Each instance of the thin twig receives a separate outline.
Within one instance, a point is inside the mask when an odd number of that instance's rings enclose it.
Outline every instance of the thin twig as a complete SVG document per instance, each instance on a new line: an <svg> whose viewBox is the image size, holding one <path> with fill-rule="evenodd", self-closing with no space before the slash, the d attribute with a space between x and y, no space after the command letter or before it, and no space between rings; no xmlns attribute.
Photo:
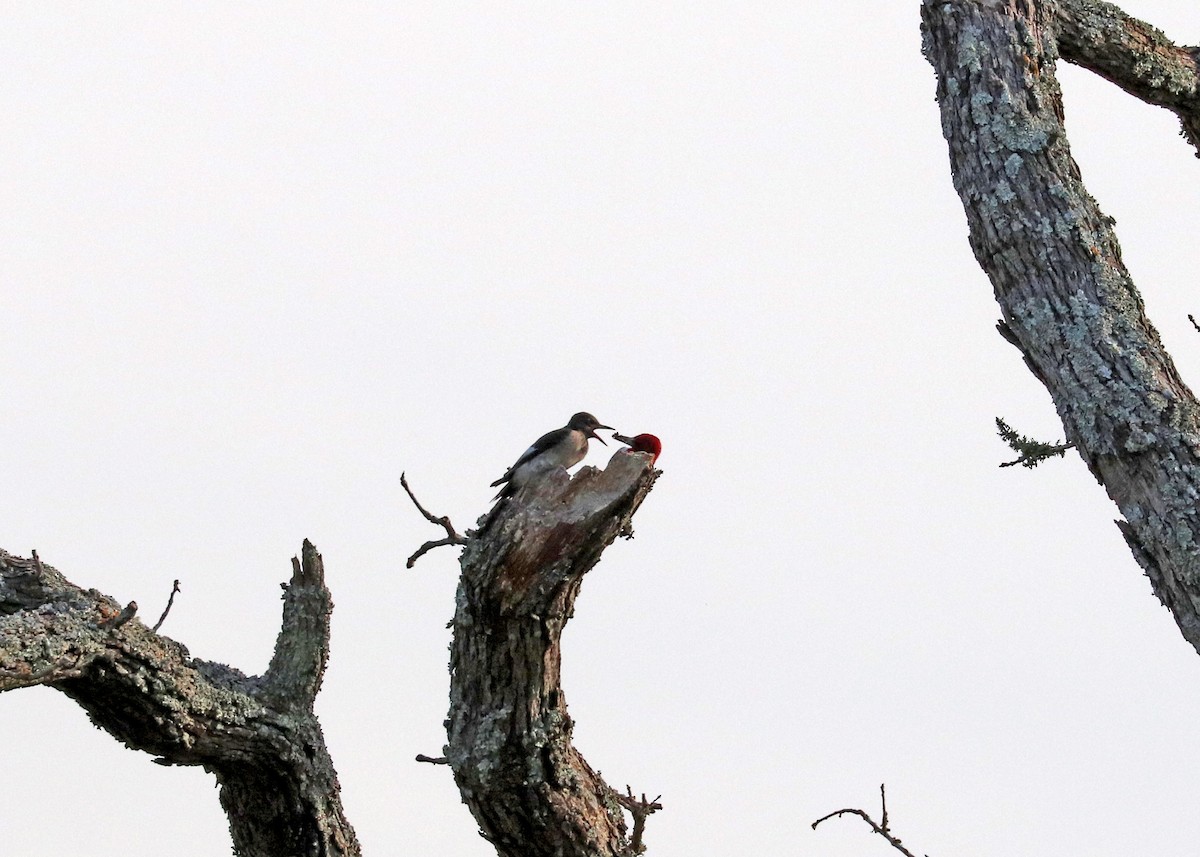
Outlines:
<svg viewBox="0 0 1200 857"><path fill-rule="evenodd" d="M1188 314L1187 318L1192 324L1195 329L1200 333L1200 326L1195 319L1192 314Z"/></svg>
<svg viewBox="0 0 1200 857"><path fill-rule="evenodd" d="M840 817L845 814L852 814L861 817L872 829L876 833L883 837L896 849L908 857L917 857L903 846L900 839L892 835L888 829L888 818L887 813L885 787L881 783L882 823L878 825L864 810L853 808L840 809L825 816L812 823L812 827L814 830L823 822L836 816Z"/></svg>
<svg viewBox="0 0 1200 857"><path fill-rule="evenodd" d="M633 818L633 829L630 840L628 853L632 855L640 855L646 850L643 841L646 818L651 814L663 808L660 802L661 794L652 800L648 800L643 792L639 801L633 794L631 788L627 783L625 796L613 790L617 800L621 806L630 812Z"/></svg>
<svg viewBox="0 0 1200 857"><path fill-rule="evenodd" d="M152 628L152 632L157 632L164 622L173 604L175 595L180 592L180 582L177 578L173 583L173 587L166 606L158 621Z"/></svg>
<svg viewBox="0 0 1200 857"><path fill-rule="evenodd" d="M462 545L467 543L468 538L457 533L448 516L437 517L425 509L417 499L407 482L406 475L401 473L401 484L420 513L430 522L443 527L448 535L445 539L427 541L407 560L406 567L411 569L419 558L433 548L446 545Z"/></svg>
<svg viewBox="0 0 1200 857"><path fill-rule="evenodd" d="M414 761L438 765L449 765L447 757L430 757L423 754L417 754Z"/></svg>

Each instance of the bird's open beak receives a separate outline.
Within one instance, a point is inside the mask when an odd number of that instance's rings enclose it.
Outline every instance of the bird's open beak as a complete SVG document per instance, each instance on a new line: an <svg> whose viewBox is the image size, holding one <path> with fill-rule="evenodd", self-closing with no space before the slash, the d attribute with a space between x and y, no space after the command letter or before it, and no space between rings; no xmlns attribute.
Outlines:
<svg viewBox="0 0 1200 857"><path fill-rule="evenodd" d="M605 441L595 433L595 429L589 432L589 436L599 441L603 445L607 445L606 441ZM604 429L612 431L616 431L612 427L601 425L595 427L598 429Z"/></svg>

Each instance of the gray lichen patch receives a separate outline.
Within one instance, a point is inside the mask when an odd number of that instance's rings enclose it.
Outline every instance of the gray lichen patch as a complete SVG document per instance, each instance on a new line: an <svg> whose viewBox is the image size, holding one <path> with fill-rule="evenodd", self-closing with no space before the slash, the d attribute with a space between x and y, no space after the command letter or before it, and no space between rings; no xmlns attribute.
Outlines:
<svg viewBox="0 0 1200 857"><path fill-rule="evenodd" d="M981 73L983 60L989 50L989 46L982 29L974 24L965 23L958 28L958 38L956 46L956 62L958 66L973 74Z"/></svg>

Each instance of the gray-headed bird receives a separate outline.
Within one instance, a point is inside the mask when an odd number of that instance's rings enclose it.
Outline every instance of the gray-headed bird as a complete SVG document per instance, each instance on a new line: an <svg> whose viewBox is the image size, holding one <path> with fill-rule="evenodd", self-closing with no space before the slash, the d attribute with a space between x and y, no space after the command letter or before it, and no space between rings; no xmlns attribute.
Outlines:
<svg viewBox="0 0 1200 857"><path fill-rule="evenodd" d="M583 459L587 453L589 437L607 445L605 441L594 433L596 429L613 429L602 424L590 413L580 412L573 415L565 426L547 433L534 442L500 478L492 483L491 487L505 485L494 499L512 496L535 476L542 474L556 467L569 468Z"/></svg>

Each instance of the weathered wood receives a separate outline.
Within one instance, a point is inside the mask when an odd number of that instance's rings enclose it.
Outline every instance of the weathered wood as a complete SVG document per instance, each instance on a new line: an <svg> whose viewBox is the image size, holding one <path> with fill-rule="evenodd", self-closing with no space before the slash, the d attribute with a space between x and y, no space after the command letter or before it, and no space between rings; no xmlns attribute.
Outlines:
<svg viewBox="0 0 1200 857"><path fill-rule="evenodd" d="M463 549L451 658L451 697L446 755L465 803L501 857L613 857L635 853L641 845L630 842L619 798L571 744L572 722L560 682L561 636L584 577L618 535L629 532L630 520L658 477L647 454L616 453L604 471L584 467L572 480L560 469L500 503L482 520L480 530Z"/></svg>
<svg viewBox="0 0 1200 857"><path fill-rule="evenodd" d="M1169 109L1180 117L1183 136L1200 152L1200 76L1197 65L1197 49L1177 46L1155 27L1128 15L1112 4L1098 0L1059 0L1055 24L1055 34L1059 51L1063 59L1101 75L1143 101Z"/></svg>
<svg viewBox="0 0 1200 857"><path fill-rule="evenodd" d="M937 94L955 187L966 212L972 251L992 282L1008 338L1019 347L1032 371L1050 392L1068 437L1123 514L1122 531L1160 599L1171 611L1185 638L1200 652L1200 409L1144 313L1143 302L1125 267L1112 225L1084 187L1065 135L1060 89L1054 74L1060 38L1077 53L1105 57L1105 76L1121 81L1151 80L1135 65L1162 63L1165 50L1180 69L1188 64L1162 40L1117 37L1153 29L1126 17L1100 27L1097 16L1116 16L1116 7L1086 0L1059 3L1030 0L924 0L922 14L926 56L937 71ZM1182 100L1194 99L1194 84L1153 85L1159 91L1176 90Z"/></svg>
<svg viewBox="0 0 1200 857"><path fill-rule="evenodd" d="M361 849L342 809L336 774L312 707L328 655L330 601L320 555L307 541L284 596L284 618L271 665L264 677L249 677L230 666L191 658L183 645L150 630L135 618L116 626L113 620L123 608L107 595L74 586L52 567L0 552L0 691L37 684L50 685L75 700L96 724L133 749L154 754L162 765L201 765L217 777L236 853L245 857L356 857Z"/></svg>

